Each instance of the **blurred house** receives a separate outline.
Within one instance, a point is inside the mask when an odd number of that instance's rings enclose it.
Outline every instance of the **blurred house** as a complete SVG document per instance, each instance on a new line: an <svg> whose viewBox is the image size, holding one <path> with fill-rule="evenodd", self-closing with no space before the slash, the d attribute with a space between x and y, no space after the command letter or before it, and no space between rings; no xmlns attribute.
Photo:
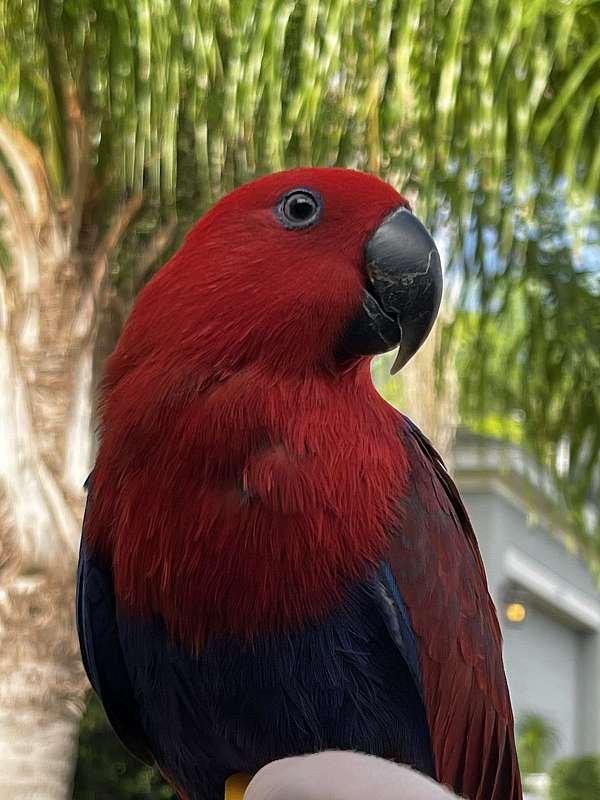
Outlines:
<svg viewBox="0 0 600 800"><path fill-rule="evenodd" d="M540 468L517 447L484 437L460 432L454 452L454 474L476 530L487 571L491 594L497 606L504 636L504 657L516 720L531 711L543 715L555 728L559 736L555 757L600 752L600 593L587 567L569 548L569 530L549 481Z"/></svg>

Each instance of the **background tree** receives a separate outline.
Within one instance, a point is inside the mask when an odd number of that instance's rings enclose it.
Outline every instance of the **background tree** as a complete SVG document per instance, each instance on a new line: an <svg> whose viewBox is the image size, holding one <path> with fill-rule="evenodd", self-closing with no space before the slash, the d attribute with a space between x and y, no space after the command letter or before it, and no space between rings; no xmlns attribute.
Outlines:
<svg viewBox="0 0 600 800"><path fill-rule="evenodd" d="M589 755L577 758L564 758L555 763L551 771L550 800L595 800L600 794L600 757L596 755Z"/></svg>
<svg viewBox="0 0 600 800"><path fill-rule="evenodd" d="M525 775L539 773L543 773L546 769L549 760L558 745L558 735L556 730L550 722L542 715L531 711L521 719L517 726L517 745L521 772Z"/></svg>
<svg viewBox="0 0 600 800"><path fill-rule="evenodd" d="M296 164L339 164L378 171L414 198L419 212L445 233L456 275L463 275L464 300L480 312L468 379L483 398L488 379L486 349L493 346L488 320L508 314L515 285L523 305L516 402L523 415L525 440L549 461L564 436L572 449L567 483L573 508L581 508L597 461L598 289L588 264L597 254L594 201L599 181L600 14L598 4L587 0L556 3L551 0L378 0L86 0L0 0L0 480L0 754L3 766L0 789L3 797L67 797L84 688L72 624L72 582L83 499L81 485L90 462L92 406L96 367L111 344L134 295L193 219L222 193L258 173ZM551 215L561 215L564 234L557 242Z"/></svg>
<svg viewBox="0 0 600 800"><path fill-rule="evenodd" d="M80 728L79 743L79 754L74 783L73 800L177 800L171 789L164 782L157 769L149 767L136 759L127 752L115 735L96 696L92 695Z"/></svg>

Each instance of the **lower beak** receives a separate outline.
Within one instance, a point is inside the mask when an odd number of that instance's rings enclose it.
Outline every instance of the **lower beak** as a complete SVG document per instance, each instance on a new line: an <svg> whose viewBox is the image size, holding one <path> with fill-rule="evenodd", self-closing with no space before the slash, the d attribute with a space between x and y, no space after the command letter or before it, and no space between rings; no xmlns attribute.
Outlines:
<svg viewBox="0 0 600 800"><path fill-rule="evenodd" d="M407 208L401 207L388 216L375 231L368 242L365 251L367 280L365 284L361 308L342 337L338 351L345 356L366 356L386 352L398 346L398 353L391 371L393 375L403 367L425 341L436 319L442 296L443 281L439 254L433 239L420 221Z"/></svg>

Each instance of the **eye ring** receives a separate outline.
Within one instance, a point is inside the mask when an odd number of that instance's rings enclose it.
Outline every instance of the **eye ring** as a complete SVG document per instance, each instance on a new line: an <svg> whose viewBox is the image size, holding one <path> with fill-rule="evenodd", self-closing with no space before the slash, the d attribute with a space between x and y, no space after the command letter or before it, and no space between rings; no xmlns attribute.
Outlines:
<svg viewBox="0 0 600 800"><path fill-rule="evenodd" d="M297 188L287 193L283 196L276 209L276 213L281 223L287 228L293 230L302 230L311 227L317 223L321 216L323 205L322 198L318 192L304 188Z"/></svg>

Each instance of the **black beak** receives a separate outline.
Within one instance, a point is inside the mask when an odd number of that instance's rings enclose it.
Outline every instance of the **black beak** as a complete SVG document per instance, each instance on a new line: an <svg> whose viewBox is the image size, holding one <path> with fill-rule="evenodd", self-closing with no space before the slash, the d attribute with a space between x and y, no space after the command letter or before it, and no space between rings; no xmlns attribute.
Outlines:
<svg viewBox="0 0 600 800"><path fill-rule="evenodd" d="M383 221L370 238L365 251L367 279L361 308L340 341L339 353L346 357L373 355L386 352L399 345L398 353L391 371L393 375L403 367L425 341L437 316L441 300L443 283L439 253L432 238L424 226L410 211L403 207L397 209Z"/></svg>

